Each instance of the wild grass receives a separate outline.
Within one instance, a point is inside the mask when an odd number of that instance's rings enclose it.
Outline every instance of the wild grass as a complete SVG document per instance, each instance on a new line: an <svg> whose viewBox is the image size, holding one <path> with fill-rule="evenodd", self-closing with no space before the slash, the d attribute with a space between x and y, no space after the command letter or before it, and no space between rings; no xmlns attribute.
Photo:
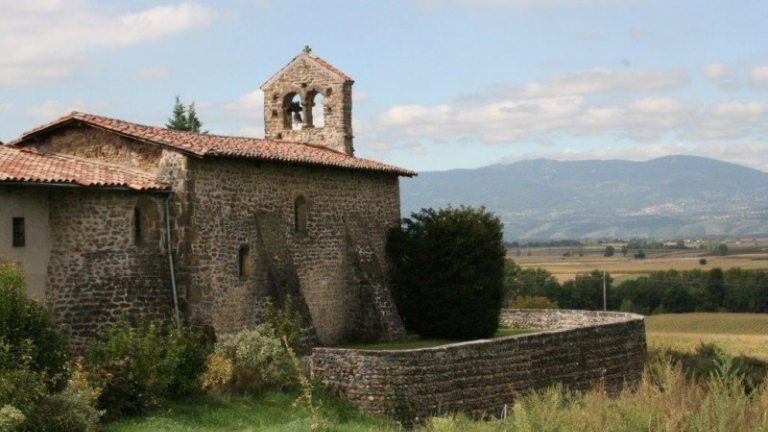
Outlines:
<svg viewBox="0 0 768 432"><path fill-rule="evenodd" d="M690 369L684 371L681 364L656 352L651 355L641 383L612 397L600 388L582 393L557 386L519 398L505 419L477 421L458 415L431 419L415 430L421 432L563 432L571 431L608 432L739 432L768 431L768 390L764 384L755 387L741 376L731 357L722 355L712 360L697 356L694 362L715 361L714 373L694 382ZM159 432L290 431L391 432L403 430L395 421L363 415L348 403L332 396L326 391L316 388L313 399L320 410L314 416L305 404L300 402L301 392L268 392L259 397L209 395L174 403L147 416L121 420L104 426L104 432ZM687 315L660 315L647 318L649 346L680 348L694 354L701 341L718 341L728 354L753 353L767 337L760 334L766 321L764 315L732 314L691 314ZM323 419L318 424L317 414Z"/></svg>
<svg viewBox="0 0 768 432"><path fill-rule="evenodd" d="M661 356L652 356L641 383L615 396L610 396L600 388L583 393L571 391L559 386L519 398L506 419L474 421L461 414L431 419L415 431L422 432L563 432L570 431L647 432L715 432L768 431L768 393L762 386L750 394L737 374L730 358L726 356L719 357L714 375L697 383L688 379L680 366ZM311 429L312 419L304 407L295 403L298 393L269 392L258 398L215 396L208 396L174 404L149 416L124 420L105 425L104 432L173 432L178 431L201 432L245 431L306 431ZM404 430L392 420L374 418L359 413L347 403L325 394L319 398L324 423L320 431L376 431L391 432Z"/></svg>
<svg viewBox="0 0 768 432"><path fill-rule="evenodd" d="M744 355L768 360L768 315L760 314L701 313L689 314L668 314L649 316L645 318L648 345L650 349L670 349L683 352L692 352L702 343L716 345L731 355Z"/></svg>

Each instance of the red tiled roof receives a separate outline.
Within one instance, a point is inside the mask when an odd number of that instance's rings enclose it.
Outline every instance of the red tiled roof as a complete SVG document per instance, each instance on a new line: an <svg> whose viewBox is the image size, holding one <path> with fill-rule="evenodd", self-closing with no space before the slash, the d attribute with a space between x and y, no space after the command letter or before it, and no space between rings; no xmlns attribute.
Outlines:
<svg viewBox="0 0 768 432"><path fill-rule="evenodd" d="M157 191L170 190L169 186L148 176L117 168L87 161L59 155L42 154L23 148L17 148L4 145L0 145L0 185L4 182L45 183L54 184L71 184L90 187L109 187L126 188L134 190L148 190Z"/></svg>
<svg viewBox="0 0 768 432"><path fill-rule="evenodd" d="M26 132L18 139L10 144L24 146L28 139L47 130L77 121L96 127L146 142L157 144L201 157L232 157L301 164L318 165L345 169L384 172L405 176L415 176L416 172L366 159L358 158L319 145L277 140L224 136L171 130L158 127L147 126L79 112L73 112L52 122Z"/></svg>
<svg viewBox="0 0 768 432"><path fill-rule="evenodd" d="M330 71L338 76L347 82L354 82L353 79L336 68L321 58L315 55L310 52L306 54L314 60L319 64Z"/></svg>

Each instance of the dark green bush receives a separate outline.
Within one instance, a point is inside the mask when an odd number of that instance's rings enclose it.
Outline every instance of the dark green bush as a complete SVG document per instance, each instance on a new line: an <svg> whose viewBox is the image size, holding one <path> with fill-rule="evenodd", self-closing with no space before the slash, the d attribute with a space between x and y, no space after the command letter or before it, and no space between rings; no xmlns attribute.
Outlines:
<svg viewBox="0 0 768 432"><path fill-rule="evenodd" d="M150 407L160 404L165 398L184 396L200 388L200 377L205 370L206 359L210 351L200 331L194 327L185 326L178 330L175 325L164 326L149 322L142 317L136 326L132 326L124 317L116 324L105 327L91 344L84 358L84 366L93 384L103 389L98 400L100 408L106 410L105 418L113 419L119 416L140 413Z"/></svg>
<svg viewBox="0 0 768 432"><path fill-rule="evenodd" d="M5 352L0 361L0 370L13 370L23 363L28 364L30 371L42 373L49 390L62 390L68 378L66 366L69 355L67 342L48 309L43 307L35 300L27 296L22 270L17 266L0 262L0 345L5 346Z"/></svg>
<svg viewBox="0 0 768 432"><path fill-rule="evenodd" d="M463 340L490 337L496 332L503 298L504 257L506 252L502 242L503 225L498 217L481 208L462 207L437 210L425 209L403 220L401 225L390 232L387 251L392 267L390 273L393 292L398 309L407 328L423 336Z"/></svg>

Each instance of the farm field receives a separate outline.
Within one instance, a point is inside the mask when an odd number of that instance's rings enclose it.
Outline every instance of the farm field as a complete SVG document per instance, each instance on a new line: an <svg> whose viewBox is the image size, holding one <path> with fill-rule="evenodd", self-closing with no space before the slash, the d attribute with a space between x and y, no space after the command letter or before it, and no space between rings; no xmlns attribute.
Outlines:
<svg viewBox="0 0 768 432"><path fill-rule="evenodd" d="M647 316L645 320L646 324L647 340L649 349L669 348L681 351L691 352L701 343L713 343L722 348L730 354L737 355L742 354L768 361L768 314L697 313L688 314L667 314Z"/></svg>
<svg viewBox="0 0 768 432"><path fill-rule="evenodd" d="M569 248L530 248L531 257L524 249L518 257L515 251L508 255L523 268L543 268L555 275L561 283L574 278L576 274L589 272L595 269L605 270L618 281L623 278L640 276L655 271L700 269L705 271L718 267L724 270L735 267L749 270L768 269L768 249L762 247L738 247L731 244L729 254L725 256L713 255L711 251L694 249L682 250L667 249L645 250L646 259L633 259L631 250L625 258L619 251L620 247L616 247L616 254L611 257L604 257L603 252L605 245L585 247L584 256L564 257L563 253L567 252ZM698 262L703 257L707 262L704 266Z"/></svg>

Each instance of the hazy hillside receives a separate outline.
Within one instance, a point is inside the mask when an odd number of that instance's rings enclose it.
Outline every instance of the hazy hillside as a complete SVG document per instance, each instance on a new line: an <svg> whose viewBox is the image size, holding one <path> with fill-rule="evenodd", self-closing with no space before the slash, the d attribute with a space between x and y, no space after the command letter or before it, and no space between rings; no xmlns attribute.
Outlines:
<svg viewBox="0 0 768 432"><path fill-rule="evenodd" d="M401 180L403 216L424 207L441 207L450 204L484 205L502 217L507 238L562 238L620 236L654 236L753 235L768 234L768 173L725 162L693 156L670 156L644 162L615 161L582 161L564 162L540 159L467 170L453 170L441 172L421 172L417 178Z"/></svg>

